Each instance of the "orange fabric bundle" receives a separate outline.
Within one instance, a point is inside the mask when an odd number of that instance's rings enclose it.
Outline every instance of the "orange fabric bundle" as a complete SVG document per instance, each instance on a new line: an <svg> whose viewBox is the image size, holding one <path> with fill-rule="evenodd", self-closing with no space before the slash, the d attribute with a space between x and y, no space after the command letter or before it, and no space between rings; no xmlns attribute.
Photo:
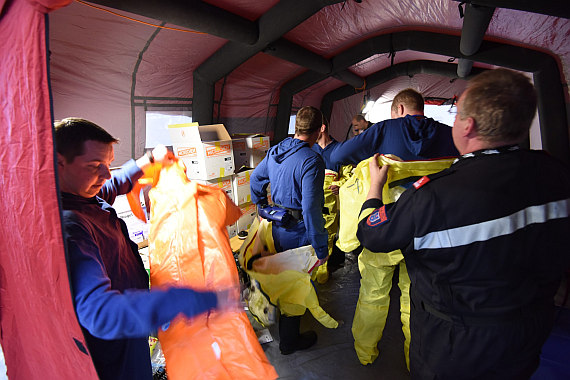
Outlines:
<svg viewBox="0 0 570 380"><path fill-rule="evenodd" d="M151 276L152 287L169 286L186 286L201 290L217 290L234 288L238 299L239 279L235 262L230 245L226 226L235 222L241 215L240 209L230 199L225 192L215 187L203 185L188 180L180 162L161 169L159 181L149 194L151 201L151 224L149 237ZM277 379L277 374L267 359L244 311L223 312L213 312L190 319L179 316L157 334L166 360L166 368L169 379Z"/></svg>

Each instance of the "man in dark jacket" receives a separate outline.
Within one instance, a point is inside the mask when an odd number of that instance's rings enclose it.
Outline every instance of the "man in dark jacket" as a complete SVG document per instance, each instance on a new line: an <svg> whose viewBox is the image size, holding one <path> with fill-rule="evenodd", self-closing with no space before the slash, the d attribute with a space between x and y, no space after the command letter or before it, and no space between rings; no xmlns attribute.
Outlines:
<svg viewBox="0 0 570 380"><path fill-rule="evenodd" d="M96 124L83 119L69 118L55 123L55 135L59 183L62 202L64 236L68 251L71 287L76 313L84 334L99 379L152 379L148 335L180 314L190 317L224 305L213 292L200 292L185 288L171 288L149 291L149 279L139 254L137 245L130 240L126 225L111 206L117 196L131 191L133 185L143 174L143 170L155 160L159 162L167 160L167 149L162 145L137 160L130 160L122 168L111 173L109 169L114 158L113 145L119 141Z"/></svg>
<svg viewBox="0 0 570 380"><path fill-rule="evenodd" d="M424 116L424 97L418 92L411 88L400 91L394 98L391 107L391 119L377 123L354 138L337 145L331 154L332 164L355 164L374 155L375 153L395 155L404 160L418 160L457 156L458 152L453 144L451 127ZM405 260L401 259L395 266L378 262L374 256L365 251L359 258L359 266L362 277L361 287L352 327L355 349L360 362L365 365L373 363L379 354L377 346L382 336L387 317L390 299L389 295L392 284L392 277L397 266L399 272L398 284L401 291L400 303L402 326L405 338L404 351L407 364L410 338L409 333L409 279L406 269ZM411 181L403 186L411 186Z"/></svg>
<svg viewBox="0 0 570 380"><path fill-rule="evenodd" d="M267 187L271 183L271 196L275 205L288 211L293 216L293 222L286 225L272 225L272 233L277 253L311 244L319 260L318 265L324 264L328 257L328 235L325 229L322 211L324 199L323 189L325 166L322 156L310 148L317 140L323 121L321 112L313 107L307 106L300 109L297 114L294 137L285 139L275 146L271 147L266 156L253 172L250 178L252 201L262 208L268 204ZM312 346L316 341L316 335L313 330L299 335L300 316L287 316L282 314L279 321L280 349L283 355Z"/></svg>
<svg viewBox="0 0 570 380"><path fill-rule="evenodd" d="M554 297L564 271L569 267L568 236L570 229L570 173L567 167L544 152L522 149L518 145L526 139L536 108L536 94L527 77L509 70L499 69L480 74L469 82L467 89L459 99L453 131L454 142L462 156L447 170L421 178L394 203L382 205L382 187L386 181L387 167L378 168L374 161L370 161L371 186L367 201L363 204L357 236L364 246L375 252L387 252L400 248L404 254L411 280L411 333L410 362L412 379L528 379L538 366L540 351L553 325Z"/></svg>

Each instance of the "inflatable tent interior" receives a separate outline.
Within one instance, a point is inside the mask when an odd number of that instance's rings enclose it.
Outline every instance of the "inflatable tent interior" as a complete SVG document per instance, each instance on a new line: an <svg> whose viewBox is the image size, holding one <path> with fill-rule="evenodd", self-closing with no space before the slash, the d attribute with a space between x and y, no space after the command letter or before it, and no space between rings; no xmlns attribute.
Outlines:
<svg viewBox="0 0 570 380"><path fill-rule="evenodd" d="M9 379L57 378L62 379L97 378L74 312L70 293L54 161L53 120L77 115L101 125L122 142L115 149L115 165L120 165L153 145L148 129L149 113L184 114L203 125L223 123L230 134L268 134L274 144L288 136L290 116L306 104L319 107L330 120L330 132L338 140L345 140L351 120L367 99L385 99L386 103L403 87L414 87L430 99L448 101L461 94L469 77L487 69L503 67L524 72L533 80L539 95L535 134L528 141L529 146L544 150L570 164L569 118L570 34L570 7L566 0L543 1L515 0L269 0L263 1L241 0L113 0L0 0L0 142L2 194L0 204L4 210L0 232L0 336Z"/></svg>

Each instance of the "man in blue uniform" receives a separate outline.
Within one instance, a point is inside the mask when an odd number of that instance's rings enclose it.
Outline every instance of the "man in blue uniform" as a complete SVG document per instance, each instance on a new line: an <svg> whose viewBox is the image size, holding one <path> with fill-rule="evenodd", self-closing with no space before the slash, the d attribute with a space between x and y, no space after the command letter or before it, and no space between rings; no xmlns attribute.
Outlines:
<svg viewBox="0 0 570 380"><path fill-rule="evenodd" d="M324 194L324 206L323 215L325 222L325 228L328 233L328 243L329 257L331 257L338 230L338 199L339 189L342 184L346 182L347 178L345 174L350 171L345 167L341 174L341 164L332 165L330 159L331 153L339 143L333 137L329 135L329 127L328 120L323 115L323 123L317 141L312 147L313 150L321 155L325 163ZM328 267L328 262L317 268L313 273L312 278L321 284L326 282L329 277Z"/></svg>
<svg viewBox="0 0 570 380"><path fill-rule="evenodd" d="M424 116L424 100L422 95L413 89L401 90L394 98L391 107L391 119L377 123L352 139L339 144L331 154L331 163L356 164L378 153L383 154L393 154L404 160L414 160L431 159L459 155L453 144L451 128L432 119ZM409 333L409 280L404 259L394 265L390 265L367 252L359 255L359 266L362 277L360 293L352 327L355 349L361 363L365 365L373 362L379 354L377 346L381 338L388 313L390 299L389 294L395 267L399 269L399 287L401 291L400 303L401 317L405 339L404 351L407 364L410 338ZM411 182L402 186L411 186Z"/></svg>
<svg viewBox="0 0 570 380"><path fill-rule="evenodd" d="M306 106L299 110L296 117L295 135L285 139L275 146L271 147L266 156L255 169L250 177L252 201L262 208L267 205L267 187L271 182L271 196L275 206L285 209L291 214L293 221L286 225L272 225L272 232L277 252L296 248L310 244L314 249L320 265L328 259L327 239L328 235L324 227L324 220L322 215L325 166L322 157L311 149L318 137L322 122L322 113L314 107ZM316 341L316 335L313 330L299 335L300 316L286 316L282 314L279 321L280 349L283 355L312 346Z"/></svg>
<svg viewBox="0 0 570 380"><path fill-rule="evenodd" d="M362 114L358 114L353 117L352 122L352 131L354 136L361 134L363 132L371 126L371 123L365 119L365 118Z"/></svg>
<svg viewBox="0 0 570 380"><path fill-rule="evenodd" d="M387 167L380 169L374 161L370 162L371 186L367 199L362 208L357 236L364 246L375 252L387 252L400 248L404 254L411 280L411 331L410 364L412 379L528 379L538 366L540 351L553 325L554 296L564 272L569 267L568 236L570 229L570 171L562 163L543 152L521 149L518 145L526 139L536 108L536 94L527 77L509 70L499 69L483 73L471 80L459 100L453 131L454 142L462 156L447 170L421 178L394 203L382 205L382 187L386 181Z"/></svg>
<svg viewBox="0 0 570 380"><path fill-rule="evenodd" d="M62 203L64 236L67 248L71 287L76 313L84 334L99 379L152 379L148 337L150 333L180 314L190 317L218 307L226 307L216 293L195 291L187 288L174 288L149 291L148 286L149 280L138 251L137 245L130 240L126 225L111 206L117 195L129 193L134 182L143 175L143 169L156 160L160 162L166 160L168 150L162 145L136 161L130 160L120 169L110 173L109 167L114 158L113 145L119 141L97 125L84 119L68 118L55 123L55 135L59 183Z"/></svg>
<svg viewBox="0 0 570 380"><path fill-rule="evenodd" d="M421 94L412 89L406 89L399 92L394 98L391 108L391 119L376 123L355 137L340 144L331 155L331 164L357 164L361 161L370 157L376 153L385 154L393 154L406 161L439 158L446 156L457 156L458 152L453 144L450 127L424 116L424 100Z"/></svg>

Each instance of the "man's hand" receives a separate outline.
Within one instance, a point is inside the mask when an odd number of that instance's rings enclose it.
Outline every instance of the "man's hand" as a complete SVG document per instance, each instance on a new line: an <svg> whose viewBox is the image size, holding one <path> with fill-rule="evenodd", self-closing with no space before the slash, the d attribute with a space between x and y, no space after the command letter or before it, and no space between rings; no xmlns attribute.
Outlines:
<svg viewBox="0 0 570 380"><path fill-rule="evenodd" d="M339 191L340 187L336 185L333 185L329 186L329 188L334 195L339 195Z"/></svg>
<svg viewBox="0 0 570 380"><path fill-rule="evenodd" d="M216 292L217 298L217 310L220 312L236 312L243 311L243 308L240 302L240 292L239 287L231 287L226 289L220 290Z"/></svg>
<svg viewBox="0 0 570 380"><path fill-rule="evenodd" d="M326 257L322 259L318 259L318 260L315 265L315 267L321 266L322 265L328 260L329 256L328 254Z"/></svg>
<svg viewBox="0 0 570 380"><path fill-rule="evenodd" d="M380 167L378 161L379 155L377 152L373 157L369 159L369 169L370 173L371 181L370 189L366 199L382 199L382 189L385 184L387 180L387 174L389 166L385 165Z"/></svg>

